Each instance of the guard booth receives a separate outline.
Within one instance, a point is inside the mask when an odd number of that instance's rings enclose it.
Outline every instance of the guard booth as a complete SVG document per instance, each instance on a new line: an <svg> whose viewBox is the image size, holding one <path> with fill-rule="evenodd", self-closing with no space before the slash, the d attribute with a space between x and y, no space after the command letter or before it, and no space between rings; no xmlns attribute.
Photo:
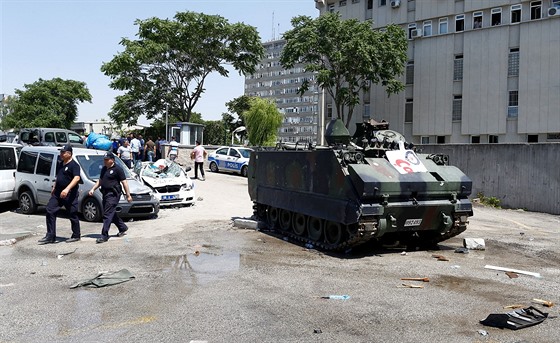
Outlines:
<svg viewBox="0 0 560 343"><path fill-rule="evenodd" d="M197 140L204 144L203 134L204 130L204 125L195 123L187 122L177 122L174 126L170 127L169 137L171 138L172 136L176 137L177 142L182 145L195 145Z"/></svg>

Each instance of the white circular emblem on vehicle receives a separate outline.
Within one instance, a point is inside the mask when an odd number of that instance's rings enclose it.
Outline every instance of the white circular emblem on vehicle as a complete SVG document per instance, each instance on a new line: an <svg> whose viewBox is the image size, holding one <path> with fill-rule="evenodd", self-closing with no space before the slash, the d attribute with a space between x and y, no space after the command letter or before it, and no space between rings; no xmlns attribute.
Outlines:
<svg viewBox="0 0 560 343"><path fill-rule="evenodd" d="M113 170L112 171L111 169L110 174L113 174Z"/></svg>
<svg viewBox="0 0 560 343"><path fill-rule="evenodd" d="M65 170L66 172L68 169L68 167L66 167Z"/></svg>

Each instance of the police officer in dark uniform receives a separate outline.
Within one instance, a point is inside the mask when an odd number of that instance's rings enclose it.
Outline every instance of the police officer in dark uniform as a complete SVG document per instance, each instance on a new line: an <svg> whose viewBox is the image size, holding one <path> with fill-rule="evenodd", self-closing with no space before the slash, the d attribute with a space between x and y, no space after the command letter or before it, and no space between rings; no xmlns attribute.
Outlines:
<svg viewBox="0 0 560 343"><path fill-rule="evenodd" d="M64 145L60 151L60 158L57 163L56 172L56 179L51 191L51 196L46 208L47 213L46 218L47 233L45 237L39 240L39 244L44 244L55 243L56 239L56 222L57 214L63 206L69 213L72 232L72 236L65 242L72 242L79 241L81 236L78 214L78 184L80 180L80 168L76 161L72 160L73 150L71 145Z"/></svg>
<svg viewBox="0 0 560 343"><path fill-rule="evenodd" d="M116 210L122 191L121 184L125 191L128 203L132 201L128 185L125 174L122 168L115 163L115 155L111 152L106 152L104 156L104 166L101 170L99 179L89 192L90 197L98 187L101 187L101 192L103 196L103 221L102 236L95 241L98 243L103 243L108 241L109 237L109 230L111 223L115 224L119 231L116 237L121 237L125 235L128 228L119 216L117 215Z"/></svg>

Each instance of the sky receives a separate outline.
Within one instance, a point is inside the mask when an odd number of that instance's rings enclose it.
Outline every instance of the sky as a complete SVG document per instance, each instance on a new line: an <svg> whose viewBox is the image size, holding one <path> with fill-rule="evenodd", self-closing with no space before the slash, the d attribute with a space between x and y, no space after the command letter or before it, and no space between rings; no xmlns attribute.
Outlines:
<svg viewBox="0 0 560 343"><path fill-rule="evenodd" d="M281 33L291 29L291 18L298 15L305 15L315 18L319 13L313 0L186 0L182 1L160 0L33 0L0 0L0 94L15 95L15 89L25 90L24 85L34 83L40 79L47 80L58 78L84 82L92 96L92 103L86 102L78 105L78 121L109 120L108 114L118 92L109 87L110 79L100 71L101 64L110 60L125 49L119 43L122 38L135 39L139 27L133 24L135 20L153 17L172 19L177 12L190 11L222 16L232 23L241 22L256 27L263 42L281 38ZM210 74L205 83L206 90L193 110L201 113L204 120L221 120L221 114L227 111L225 103L244 94L244 77L232 69L228 78ZM150 124L146 119L140 119L139 124Z"/></svg>

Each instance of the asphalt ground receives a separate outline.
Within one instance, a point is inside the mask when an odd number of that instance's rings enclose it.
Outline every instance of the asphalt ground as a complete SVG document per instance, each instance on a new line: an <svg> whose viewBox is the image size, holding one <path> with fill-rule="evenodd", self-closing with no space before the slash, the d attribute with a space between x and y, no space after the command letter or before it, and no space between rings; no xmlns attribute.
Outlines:
<svg viewBox="0 0 560 343"><path fill-rule="evenodd" d="M163 209L157 219L128 221L129 234L121 238L113 237L105 244L94 244L101 231L100 223L82 223L82 241L74 243L63 243L70 235L69 220L58 218L58 243L49 245L36 245L45 232L44 209L33 215L23 215L6 205L0 213L0 239L19 237L14 245L0 247L0 342L318 342L560 342L558 306L548 308L531 302L534 297L558 303L560 291L560 216L477 206L466 232L439 245L439 250L402 251L366 247L343 254L327 254L300 246L273 232L233 228L232 219L251 217L252 207L247 191L247 180L239 176L206 172L206 181L196 181L197 205L190 207ZM516 331L483 326L479 322L490 314L507 312L505 305L534 306L550 315L542 324ZM75 283L95 277L100 271L116 271L127 268L135 277L132 281L103 288L69 288ZM486 250L455 253L466 237L485 239ZM541 278L520 274L518 278L509 278L504 272L486 269L486 264L541 273ZM402 281L402 277L428 277L430 282ZM330 295L349 295L347 300L321 299ZM404 282L424 288L400 288ZM433 254L444 256L449 261L438 261ZM117 234L114 226L109 234Z"/></svg>

